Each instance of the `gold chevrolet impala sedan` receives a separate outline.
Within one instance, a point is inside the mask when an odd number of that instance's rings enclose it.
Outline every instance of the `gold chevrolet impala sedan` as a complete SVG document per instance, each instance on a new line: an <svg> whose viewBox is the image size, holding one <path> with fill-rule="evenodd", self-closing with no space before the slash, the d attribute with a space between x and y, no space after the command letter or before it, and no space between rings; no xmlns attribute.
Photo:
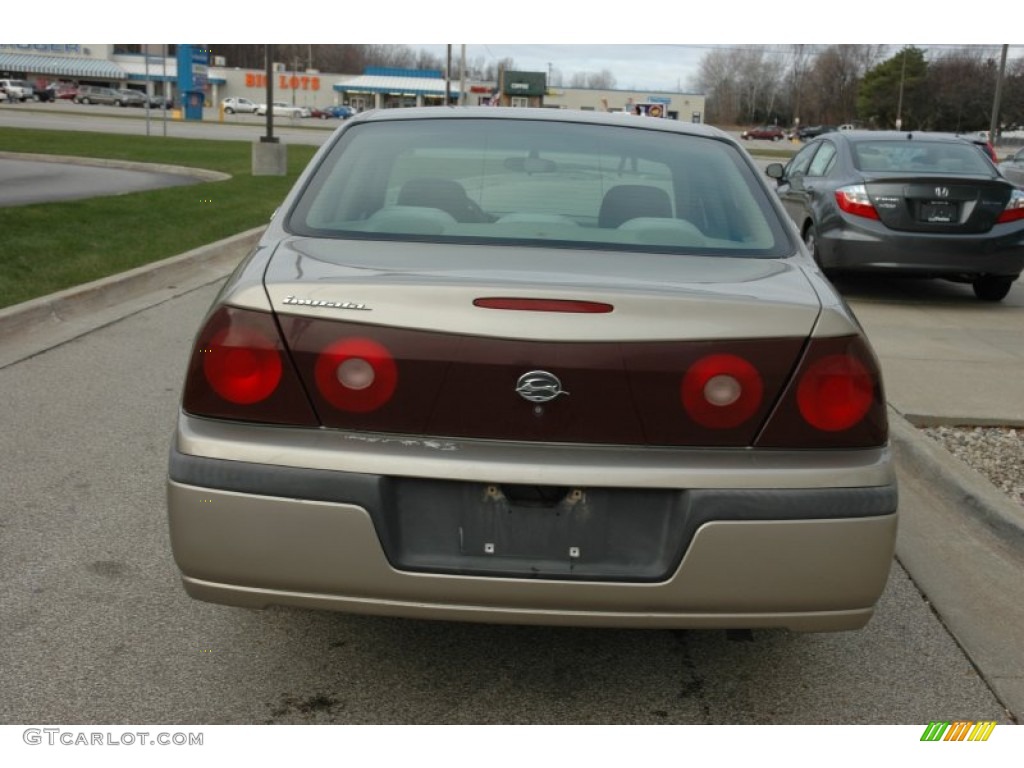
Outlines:
<svg viewBox="0 0 1024 768"><path fill-rule="evenodd" d="M815 264L775 195L738 142L714 128L664 119L564 110L424 107L364 113L343 124L314 158L252 252L239 266L201 321L188 365L169 463L168 503L171 544L187 593L201 600L253 608L279 605L429 619L606 627L854 629L867 623L888 578L897 524L897 495L878 363L857 321Z"/></svg>

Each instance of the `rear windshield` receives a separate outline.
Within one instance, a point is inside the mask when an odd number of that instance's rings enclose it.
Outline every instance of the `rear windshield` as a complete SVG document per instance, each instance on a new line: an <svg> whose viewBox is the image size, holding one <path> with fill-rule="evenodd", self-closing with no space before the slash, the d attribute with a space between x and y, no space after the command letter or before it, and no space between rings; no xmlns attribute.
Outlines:
<svg viewBox="0 0 1024 768"><path fill-rule="evenodd" d="M770 257L792 254L792 246L766 191L736 148L714 139L641 129L648 118L635 118L636 126L602 126L552 121L483 119L421 119L356 125L344 133L313 175L289 216L286 226L298 234L324 237L500 243Z"/></svg>
<svg viewBox="0 0 1024 768"><path fill-rule="evenodd" d="M991 175L992 170L979 148L967 143L896 140L859 142L853 146L854 165L861 171L961 174L978 174Z"/></svg>

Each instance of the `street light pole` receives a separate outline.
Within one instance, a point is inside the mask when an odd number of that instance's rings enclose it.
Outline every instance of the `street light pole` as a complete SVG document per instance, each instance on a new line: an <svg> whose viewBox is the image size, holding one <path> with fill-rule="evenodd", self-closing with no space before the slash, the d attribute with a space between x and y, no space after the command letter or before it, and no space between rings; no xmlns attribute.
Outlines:
<svg viewBox="0 0 1024 768"><path fill-rule="evenodd" d="M445 75L445 84L444 105L449 107L450 101L451 79L452 53L452 48L451 44L447 44L446 70Z"/></svg>
<svg viewBox="0 0 1024 768"><path fill-rule="evenodd" d="M259 137L259 141L252 144L252 176L283 176L287 175L288 166L287 161L287 146L276 137L273 132L274 115L273 102L273 45L264 45L265 67L266 113L265 118L266 134Z"/></svg>
<svg viewBox="0 0 1024 768"><path fill-rule="evenodd" d="M904 91L905 73L905 67L906 47L904 46L901 56L901 71L898 100L897 113L895 125L897 131L901 130L902 122L901 116L902 110L902 104Z"/></svg>
<svg viewBox="0 0 1024 768"><path fill-rule="evenodd" d="M266 135L259 140L264 143L277 143L278 139L273 136L273 78L272 61L272 45L265 45L266 110Z"/></svg>
<svg viewBox="0 0 1024 768"><path fill-rule="evenodd" d="M1008 50L1008 45L1003 44L1002 48L1001 59L996 86L994 101L991 117L990 126L989 141L995 146L997 139L997 133L999 126L999 115L1001 104L1002 91Z"/></svg>

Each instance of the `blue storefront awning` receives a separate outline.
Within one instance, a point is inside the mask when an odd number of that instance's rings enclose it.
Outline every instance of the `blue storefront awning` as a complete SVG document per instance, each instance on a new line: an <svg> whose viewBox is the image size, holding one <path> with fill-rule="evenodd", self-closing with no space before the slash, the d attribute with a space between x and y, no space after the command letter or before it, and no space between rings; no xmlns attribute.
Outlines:
<svg viewBox="0 0 1024 768"><path fill-rule="evenodd" d="M401 77L374 75L363 75L334 85L333 90L340 92L398 94L432 96L443 97L445 92L445 79L431 76ZM449 92L453 96L458 93L458 84L451 84Z"/></svg>
<svg viewBox="0 0 1024 768"><path fill-rule="evenodd" d="M0 71L23 72L28 76L37 75L47 75L59 77L90 78L112 80L126 80L127 74L119 65L106 60L82 57L37 55L33 54L0 53Z"/></svg>

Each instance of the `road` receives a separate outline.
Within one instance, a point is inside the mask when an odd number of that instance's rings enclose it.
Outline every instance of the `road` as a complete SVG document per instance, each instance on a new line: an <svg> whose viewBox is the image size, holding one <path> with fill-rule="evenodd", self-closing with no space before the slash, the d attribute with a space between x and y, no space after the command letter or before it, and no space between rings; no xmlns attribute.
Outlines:
<svg viewBox="0 0 1024 768"><path fill-rule="evenodd" d="M279 609L257 612L193 602L180 587L168 543L164 498L167 453L191 339L217 287L213 284L167 300L34 356L0 367L4 404L0 424L0 595L0 723L148 724L229 723L636 723L664 724L881 723L921 724L944 718L1009 721L1004 708L898 561L873 621L863 631L830 635L558 629L423 622ZM936 284L918 302L955 324L961 287ZM885 288L862 286L852 299L858 314L894 307L886 292L907 290L901 283ZM1015 286L1011 306L1020 307L1021 289Z"/></svg>
<svg viewBox="0 0 1024 768"><path fill-rule="evenodd" d="M161 112L151 109L148 130L144 109L122 108L57 102L53 103L0 104L0 126L40 130L71 130L159 137L193 138L255 141L265 133L264 118L251 115L226 115L223 122L218 121L217 110L207 109L204 121L164 120ZM274 134L286 143L321 145L341 121L274 117Z"/></svg>

